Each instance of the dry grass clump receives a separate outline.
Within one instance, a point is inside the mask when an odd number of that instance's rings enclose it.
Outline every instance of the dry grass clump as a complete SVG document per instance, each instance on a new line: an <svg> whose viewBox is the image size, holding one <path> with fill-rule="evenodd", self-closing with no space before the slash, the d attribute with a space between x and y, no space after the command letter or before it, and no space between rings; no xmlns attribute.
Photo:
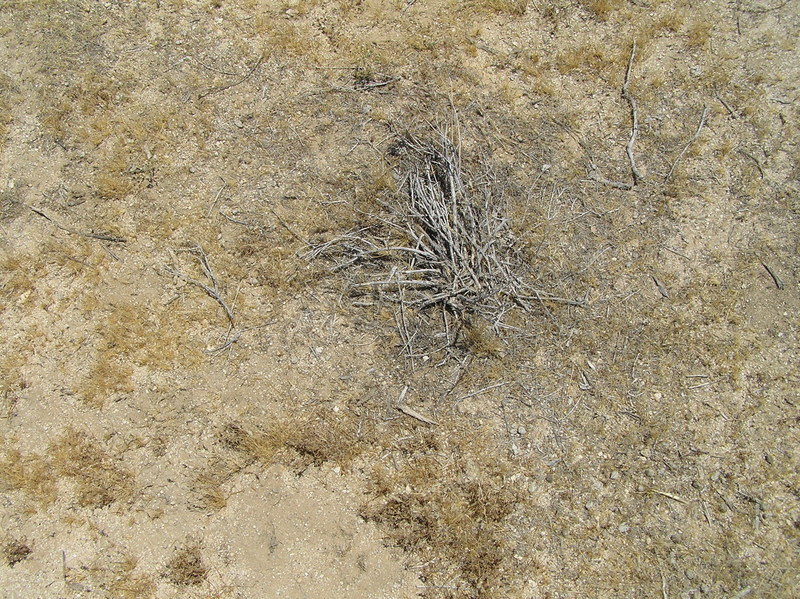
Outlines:
<svg viewBox="0 0 800 599"><path fill-rule="evenodd" d="M625 3L621 0L581 0L581 3L599 19L599 20L604 21L608 20L612 13L623 7Z"/></svg>
<svg viewBox="0 0 800 599"><path fill-rule="evenodd" d="M207 578L208 570L202 559L201 551L199 545L190 545L177 550L166 566L164 575L172 584L183 586L195 586L204 582Z"/></svg>
<svg viewBox="0 0 800 599"><path fill-rule="evenodd" d="M480 10L489 11L501 14L509 14L513 16L521 16L526 13L528 6L528 0L473 0L467 3L467 7L474 10ZM458 1L457 5L462 4Z"/></svg>
<svg viewBox="0 0 800 599"><path fill-rule="evenodd" d="M33 290L35 285L34 265L27 261L28 257L22 257L6 254L0 260L0 296L3 300L3 306L0 310L1 313L15 304L15 301L21 298Z"/></svg>
<svg viewBox="0 0 800 599"><path fill-rule="evenodd" d="M3 447L0 451L0 488L5 492L21 490L26 496L42 505L48 505L56 499L56 478L49 462L46 458L37 454L25 455L15 449L7 449Z"/></svg>
<svg viewBox="0 0 800 599"><path fill-rule="evenodd" d="M178 364L187 366L195 363L200 354L197 348L183 342L176 330L179 322L168 312L156 312L137 305L123 304L111 308L98 328L99 340L96 358L80 388L81 395L88 404L97 407L102 407L109 396L119 393L127 393L133 390L131 379L135 365L162 370L166 370ZM172 334L162 334L168 328Z"/></svg>
<svg viewBox="0 0 800 599"><path fill-rule="evenodd" d="M232 422L225 425L218 435L220 441L223 446L242 453L267 465L271 464L277 455L285 446L292 434L291 430L285 425L274 420L269 426L258 428L246 427L236 422Z"/></svg>
<svg viewBox="0 0 800 599"><path fill-rule="evenodd" d="M84 583L106 592L107 596L122 599L147 599L154 596L158 586L153 576L137 571L138 559L119 546L113 545L99 554L88 564L75 568L66 568L65 573L68 579L74 578L78 584Z"/></svg>
<svg viewBox="0 0 800 599"><path fill-rule="evenodd" d="M84 507L101 508L130 497L133 491L134 475L120 465L118 461L98 445L97 441L84 432L69 428L60 439L51 444L49 451L52 467L57 474L68 477L76 483L79 504Z"/></svg>
<svg viewBox="0 0 800 599"><path fill-rule="evenodd" d="M303 418L277 419L268 425L257 427L247 427L237 423L228 423L219 434L222 444L266 465L279 461L300 473L312 466L320 466L328 462L336 464L343 468L348 468L364 450L366 446L362 440L363 434L359 435L357 424L349 417L321 410Z"/></svg>
<svg viewBox="0 0 800 599"><path fill-rule="evenodd" d="M192 485L191 489L193 497L192 507L201 511L216 512L225 508L227 504L227 495L222 486L227 473L224 469L221 472L211 471L201 473L196 476Z"/></svg>
<svg viewBox="0 0 800 599"><path fill-rule="evenodd" d="M513 550L507 532L507 521L522 498L508 471L508 463L495 457L497 448L491 447L483 433L468 434L458 431L448 440L432 432L418 434L401 445L398 458L393 463L393 468L378 466L373 470L371 479L372 491L377 497L364 506L362 513L365 518L380 523L398 545L420 557L422 561L433 560L423 571L423 580L432 588L446 584L451 590L451 597L481 597L500 596L511 590L514 578Z"/></svg>
<svg viewBox="0 0 800 599"><path fill-rule="evenodd" d="M6 145L9 127L13 121L11 114L12 99L16 94L15 86L10 78L5 74L0 74L0 150Z"/></svg>
<svg viewBox="0 0 800 599"><path fill-rule="evenodd" d="M0 549L4 560L8 566L12 567L28 558L33 551L25 539L22 539L9 539L4 543Z"/></svg>

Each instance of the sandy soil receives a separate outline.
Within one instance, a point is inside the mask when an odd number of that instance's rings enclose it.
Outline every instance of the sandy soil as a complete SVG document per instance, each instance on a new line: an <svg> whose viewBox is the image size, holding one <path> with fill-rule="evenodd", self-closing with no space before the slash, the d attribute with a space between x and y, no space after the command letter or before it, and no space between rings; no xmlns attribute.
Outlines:
<svg viewBox="0 0 800 599"><path fill-rule="evenodd" d="M800 192L797 148L800 10L795 2L474 1L356 2L172 1L101 2L0 2L0 390L0 597L793 597L800 586L799 338ZM458 308L400 309L388 295L354 295L364 271L337 268L322 248L346 234L379 230L388 204L403 199L401 144L409 132L423 137L456 117L470 190L489 189L505 215L518 276L557 299L509 308L494 323Z"/></svg>

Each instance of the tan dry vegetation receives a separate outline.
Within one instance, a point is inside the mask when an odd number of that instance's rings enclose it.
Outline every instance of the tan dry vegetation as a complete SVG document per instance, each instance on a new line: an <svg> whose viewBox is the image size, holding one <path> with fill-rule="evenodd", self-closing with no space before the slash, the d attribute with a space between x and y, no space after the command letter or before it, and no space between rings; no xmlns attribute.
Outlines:
<svg viewBox="0 0 800 599"><path fill-rule="evenodd" d="M12 591L55 597L87 591L110 597L242 596L462 597L791 596L797 587L800 498L797 397L798 297L798 15L780 2L470 1L381 2L149 1L104 4L55 1L1 3L0 152L1 486L4 491L1 578ZM463 163L463 193L453 193L448 168L431 150L428 179L457 204L492 198L492 234L478 234L469 219L447 222L476 239L466 258L417 256L438 232L412 217L408 140L441 138L443 127ZM273 514L299 507L291 487L306 489L326 509ZM539 302L519 297L511 280L537 290ZM453 283L450 292L413 304L443 282ZM292 544L309 531L319 531L316 546ZM639 131L631 144L634 105Z"/></svg>

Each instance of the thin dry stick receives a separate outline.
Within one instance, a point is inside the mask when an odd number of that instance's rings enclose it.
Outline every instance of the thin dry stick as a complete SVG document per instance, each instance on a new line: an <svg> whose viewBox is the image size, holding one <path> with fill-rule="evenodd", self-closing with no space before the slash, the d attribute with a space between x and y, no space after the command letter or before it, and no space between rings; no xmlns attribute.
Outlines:
<svg viewBox="0 0 800 599"><path fill-rule="evenodd" d="M220 295L218 291L208 286L201 282L191 278L184 274L171 268L165 268L166 272L173 276L180 278L187 282L199 287L222 306L232 326L234 326L234 317L232 312L224 300Z"/></svg>
<svg viewBox="0 0 800 599"><path fill-rule="evenodd" d="M498 388L507 385L510 381L505 381L488 386L467 394L459 398L453 403L453 407L454 407L464 400L486 392L492 389Z"/></svg>
<svg viewBox="0 0 800 599"><path fill-rule="evenodd" d="M589 178L599 183L615 188L625 190L630 190L634 187L631 183L619 182L610 180L605 178L597 173L596 169L596 165L590 163L590 169Z"/></svg>
<svg viewBox="0 0 800 599"><path fill-rule="evenodd" d="M719 92L715 92L715 96L717 99L729 113L732 119L736 119L739 118L739 114L720 96Z"/></svg>
<svg viewBox="0 0 800 599"><path fill-rule="evenodd" d="M704 104L700 122L694 134L684 147L673 163L669 171L664 180L664 183L667 183L671 177L678 163L688 150L691 145L698 137L705 123L708 112L708 108Z"/></svg>
<svg viewBox="0 0 800 599"><path fill-rule="evenodd" d="M680 503L685 504L689 502L679 497L666 492L661 491L657 490L653 490L652 492L659 495L666 497Z"/></svg>
<svg viewBox="0 0 800 599"><path fill-rule="evenodd" d="M396 405L396 409L397 409L404 414L416 419L422 422L437 427L438 423L424 416L405 405L404 400L409 388L405 385L398 399Z"/></svg>
<svg viewBox="0 0 800 599"><path fill-rule="evenodd" d="M635 185L644 178L637 168L633 153L633 149L638 133L639 128L638 123L638 115L637 104L634 97L630 93L628 89L636 50L636 41L634 40L630 57L622 90L622 96L630 105L632 117L632 130L630 138L626 146L626 150L630 163L634 181L632 185Z"/></svg>
<svg viewBox="0 0 800 599"><path fill-rule="evenodd" d="M194 255L200 264L201 269L203 273L211 282L213 287L206 285L200 281L194 279L175 269L167 267L166 272L173 276L180 278L187 282L199 287L219 303L224 310L232 328L236 327L233 312L221 296L217 288L217 281L212 270L205 253L201 246L196 243L184 250Z"/></svg>
<svg viewBox="0 0 800 599"><path fill-rule="evenodd" d="M761 263L773 280L777 288L777 289L781 290L785 289L785 285L779 275L766 263L762 261Z"/></svg>
<svg viewBox="0 0 800 599"><path fill-rule="evenodd" d="M628 64L622 89L622 96L630 105L632 121L632 128L630 138L626 145L626 153L628 157L633 177L633 183L613 181L604 177L597 172L597 166L592 162L589 166L589 179L593 180L604 185L623 190L630 190L644 178L639 171L636 165L633 151L635 142L638 135L639 128L638 121L638 107L635 99L629 92L629 87L636 50L636 41L634 40ZM583 143L581 144L590 156L591 161L591 154Z"/></svg>
<svg viewBox="0 0 800 599"><path fill-rule="evenodd" d="M42 217L54 224L58 228L67 232L85 237L99 240L117 243L123 243L128 242L126 238L119 237L101 234L82 232L63 225L58 222L41 210L32 206L28 206L32 211Z"/></svg>
<svg viewBox="0 0 800 599"><path fill-rule="evenodd" d="M223 179L223 184L219 189L208 210L207 217L210 217L213 210L220 198L222 194L227 188L228 184Z"/></svg>
<svg viewBox="0 0 800 599"><path fill-rule="evenodd" d="M210 89L198 95L198 98L201 99L210 95L224 91L239 85L249 79L261 65L267 56L263 53L255 64L244 77L232 83L218 87Z"/></svg>

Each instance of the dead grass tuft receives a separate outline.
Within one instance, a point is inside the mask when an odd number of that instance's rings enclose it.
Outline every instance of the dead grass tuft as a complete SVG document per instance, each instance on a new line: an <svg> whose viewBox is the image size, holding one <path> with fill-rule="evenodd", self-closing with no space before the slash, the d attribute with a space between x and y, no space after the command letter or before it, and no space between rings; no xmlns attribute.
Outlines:
<svg viewBox="0 0 800 599"><path fill-rule="evenodd" d="M500 463L491 459L492 452L482 435L462 434L452 436L457 440L451 445L440 439L433 442L437 450L430 449L430 443L405 445L401 465L391 470L378 466L373 470L371 480L372 490L377 498L364 506L362 514L365 518L380 523L396 543L424 559L440 558L436 564L424 569L424 581L433 587L454 579L460 581L453 597L489 597L509 591L514 583L513 551L505 530L506 520L515 510L521 499L519 492Z"/></svg>
<svg viewBox="0 0 800 599"><path fill-rule="evenodd" d="M296 429L285 423L274 421L267 426L256 428L247 427L237 423L228 423L218 435L223 446L237 451L268 466L275 461L279 453L283 451L296 433Z"/></svg>
<svg viewBox="0 0 800 599"><path fill-rule="evenodd" d="M110 395L129 392L133 390L131 379L135 365L162 370L166 370L177 365L188 366L197 362L201 355L198 348L186 343L176 331L179 322L166 311L158 312L135 305L123 304L111 308L98 327L99 338L96 357L80 389L81 395L88 404L97 407L102 407ZM162 334L168 329L174 334Z"/></svg>
<svg viewBox="0 0 800 599"><path fill-rule="evenodd" d="M330 461L344 469L349 468L357 456L363 451L364 447L360 442L356 424L351 418L339 416L335 413L321 410L300 427L298 434L292 436L287 442L287 446L295 452L296 456L291 463L296 470L303 471L311 466L320 466Z"/></svg>
<svg viewBox="0 0 800 599"><path fill-rule="evenodd" d="M172 584L183 586L196 586L202 583L206 580L208 573L208 569L202 559L201 550L198 545L190 545L177 550L166 566L165 572L165 576Z"/></svg>
<svg viewBox="0 0 800 599"><path fill-rule="evenodd" d="M195 478L191 486L191 493L193 497L191 507L197 510L214 513L226 508L228 497L222 486L225 480L231 474L226 468L219 468L213 470L205 471L198 474Z"/></svg>
<svg viewBox="0 0 800 599"><path fill-rule="evenodd" d="M3 305L0 309L0 313L13 306L17 301L29 296L35 287L35 273L38 267L42 266L40 259L29 256L21 256L4 252L0 262L0 297L3 301Z"/></svg>
<svg viewBox="0 0 800 599"><path fill-rule="evenodd" d="M621 0L581 0L582 4L601 21L607 21L610 17L612 13L620 9L625 3Z"/></svg>
<svg viewBox="0 0 800 599"><path fill-rule="evenodd" d="M67 477L75 481L79 504L84 507L101 508L129 498L133 492L134 475L120 465L119 461L107 453L96 441L84 432L69 428L60 439L50 445L49 454L53 468L57 474Z"/></svg>
<svg viewBox="0 0 800 599"><path fill-rule="evenodd" d="M362 442L364 431L359 435L356 424L347 416L321 410L301 418L277 419L268 425L257 427L246 427L238 423L230 423L224 427L219 436L222 444L266 465L279 461L300 473L312 466L320 466L326 463L334 463L346 470L364 450L366 445Z"/></svg>
<svg viewBox="0 0 800 599"><path fill-rule="evenodd" d="M16 88L9 76L4 73L0 75L0 151L4 148L6 144L9 131L9 126L13 123L13 118L11 113L12 101L15 100L18 94Z"/></svg>
<svg viewBox="0 0 800 599"><path fill-rule="evenodd" d="M514 16L521 16L526 13L528 6L528 0L472 0L466 4L470 9L481 11L488 11L501 14L508 14Z"/></svg>
<svg viewBox="0 0 800 599"><path fill-rule="evenodd" d="M28 558L33 551L27 541L24 539L9 539L4 543L0 549L0 553L2 553L3 558L8 566L12 567Z"/></svg>
<svg viewBox="0 0 800 599"><path fill-rule="evenodd" d="M51 504L57 498L56 477L48 460L38 454L24 455L16 449L7 449L3 448L0 452L0 484L6 492L17 490L24 492L26 496L44 506Z"/></svg>

